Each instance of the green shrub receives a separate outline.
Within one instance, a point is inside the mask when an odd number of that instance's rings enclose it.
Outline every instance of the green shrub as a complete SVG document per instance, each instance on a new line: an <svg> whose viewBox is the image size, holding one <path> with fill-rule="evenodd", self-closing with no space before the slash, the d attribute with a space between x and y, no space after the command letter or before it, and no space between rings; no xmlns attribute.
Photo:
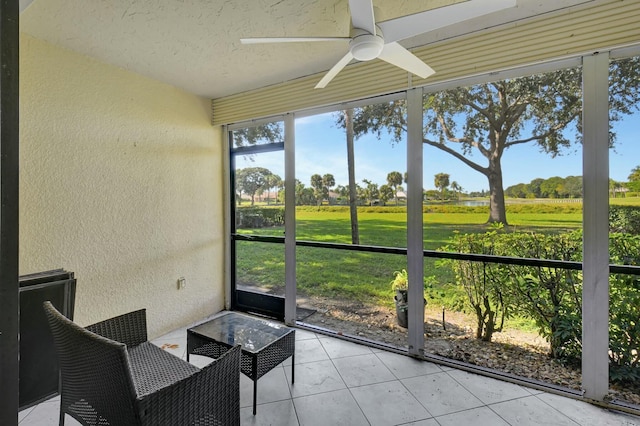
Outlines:
<svg viewBox="0 0 640 426"><path fill-rule="evenodd" d="M475 206L453 205L423 205L423 213L489 213L489 206Z"/></svg>
<svg viewBox="0 0 640 426"><path fill-rule="evenodd" d="M610 311L609 332L610 350L609 354L610 362L610 376L613 381L623 382L640 381L640 361L638 357L640 352L640 276L624 274L610 274ZM611 263L640 266L640 235L616 234L610 234L610 251Z"/></svg>
<svg viewBox="0 0 640 426"><path fill-rule="evenodd" d="M550 343L551 356L563 359L580 358L581 334L580 317L574 314L581 312L581 278L579 272L558 268L546 268L451 260L459 284L465 288L469 305L477 314L477 337L485 339L494 331L500 331L502 325L496 319L507 317L509 313L516 310L534 320L540 332ZM510 233L492 231L484 234L469 234L453 236L452 243L443 250L482 254L490 254L511 257L580 261L582 242L581 230L566 234L550 235L518 232Z"/></svg>
<svg viewBox="0 0 640 426"><path fill-rule="evenodd" d="M514 265L492 265L475 262L450 260L446 262L453 267L459 284L465 288L468 298L467 302L477 312L484 307L482 315L478 315L478 330L486 330L489 313L493 311L495 318L503 305L504 317L511 311L516 310L534 320L540 332L550 343L551 356L562 362L579 365L582 354L582 272L564 269ZM625 274L610 274L610 289L609 342L610 376L613 381L640 381L640 276ZM578 230L569 233L553 235L530 233L516 233L490 232L483 234L456 235L444 250L466 253L489 254L513 257L573 261L581 261L582 251L582 231ZM640 236L626 233L610 233L610 263L640 266ZM501 328L494 322L495 331Z"/></svg>
<svg viewBox="0 0 640 426"><path fill-rule="evenodd" d="M277 226L284 226L284 208L278 207L247 207L245 208L237 208L236 213L238 220L236 226L239 228L259 228Z"/></svg>
<svg viewBox="0 0 640 426"><path fill-rule="evenodd" d="M306 212L340 212L348 214L350 207L345 205L325 205L321 206L297 206L295 211ZM406 206L358 206L357 208L358 212L365 213L406 213Z"/></svg>
<svg viewBox="0 0 640 426"><path fill-rule="evenodd" d="M463 287L467 297L466 301L476 315L476 338L486 341L491 341L494 332L499 332L503 330L504 321L512 310L513 302L509 297L509 293L504 284L504 268L500 265L485 262L456 260L447 260L442 263L451 265L455 273L457 283ZM452 251L464 253L490 254L497 254L495 245L498 240L496 231L480 234L466 234L454 236L450 244L442 249L446 251Z"/></svg>
<svg viewBox="0 0 640 426"><path fill-rule="evenodd" d="M507 205L506 208L507 213L518 214L563 214L582 213L583 204L580 202L572 202L570 203L560 202L558 203L534 203L512 204Z"/></svg>
<svg viewBox="0 0 640 426"><path fill-rule="evenodd" d="M535 321L540 334L548 340L552 357L563 359L580 357L581 327L579 314L581 310L581 276L580 272L559 268L549 268L514 265L502 265L508 272L509 281L508 287L513 293L518 310ZM550 235L538 233L513 233L500 235L501 254L505 256L524 258L551 259L570 261L580 261L582 250L582 231L574 231L569 233ZM574 315L577 311L577 321Z"/></svg>
<svg viewBox="0 0 640 426"><path fill-rule="evenodd" d="M609 210L609 222L610 232L615 233L623 233L640 235L640 207L623 205L610 205Z"/></svg>

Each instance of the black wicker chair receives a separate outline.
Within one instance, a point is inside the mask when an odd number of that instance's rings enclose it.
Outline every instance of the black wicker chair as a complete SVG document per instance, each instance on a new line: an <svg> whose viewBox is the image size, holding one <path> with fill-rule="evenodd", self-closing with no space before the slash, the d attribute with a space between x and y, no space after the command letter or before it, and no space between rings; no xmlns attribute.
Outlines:
<svg viewBox="0 0 640 426"><path fill-rule="evenodd" d="M240 425L239 385L240 381L240 346L233 347L215 361L201 369L147 342L146 311L140 310L126 314L83 328L72 322L57 311L50 302L45 302L44 307L53 336L59 359L61 382L60 425L64 425L65 412L84 425L107 425L118 426L141 425L200 425Z"/></svg>

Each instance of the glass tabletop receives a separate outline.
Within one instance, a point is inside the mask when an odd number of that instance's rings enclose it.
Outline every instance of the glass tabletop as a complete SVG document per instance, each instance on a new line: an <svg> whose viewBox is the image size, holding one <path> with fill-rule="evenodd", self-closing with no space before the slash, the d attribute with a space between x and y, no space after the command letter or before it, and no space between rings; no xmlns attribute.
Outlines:
<svg viewBox="0 0 640 426"><path fill-rule="evenodd" d="M240 344L243 350L251 352L257 352L294 330L282 324L264 319L256 318L234 312L229 312L207 322L189 329L189 331L228 345L233 345Z"/></svg>

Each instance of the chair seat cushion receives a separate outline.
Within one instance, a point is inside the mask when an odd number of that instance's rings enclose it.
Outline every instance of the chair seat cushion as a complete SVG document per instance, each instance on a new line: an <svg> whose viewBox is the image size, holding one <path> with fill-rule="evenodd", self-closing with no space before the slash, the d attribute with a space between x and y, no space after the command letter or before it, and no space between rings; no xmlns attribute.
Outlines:
<svg viewBox="0 0 640 426"><path fill-rule="evenodd" d="M197 367L169 353L149 342L145 342L141 344L127 349L136 392L138 398L151 394L163 388L188 377L200 371Z"/></svg>

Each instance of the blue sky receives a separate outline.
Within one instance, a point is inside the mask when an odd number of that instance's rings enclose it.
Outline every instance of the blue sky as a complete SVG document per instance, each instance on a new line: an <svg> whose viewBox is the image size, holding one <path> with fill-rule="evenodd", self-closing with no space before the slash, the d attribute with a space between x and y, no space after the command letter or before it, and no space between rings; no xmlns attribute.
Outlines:
<svg viewBox="0 0 640 426"><path fill-rule="evenodd" d="M336 126L334 114L329 113L296 119L296 177L309 187L311 174L333 174L337 185L348 185L346 146L344 130ZM577 146L554 158L540 151L534 143L513 146L505 152L502 159L504 188L520 183L527 183L536 178L548 178L554 176L582 175L581 147ZM365 135L355 141L355 165L357 182L362 185L362 179L368 179L380 185L386 183L386 175L392 171L406 172L406 143L393 144L391 137L384 135L379 141L374 135ZM449 173L451 182L456 181L465 192L472 191L488 190L488 184L485 176L475 171L450 155L436 148L424 145L424 152L423 189L434 189L434 175L438 173ZM610 177L617 181L626 181L632 169L640 164L640 113L614 125L618 136L615 150L610 150ZM237 158L237 168L257 166L265 167L284 178L284 155L280 152L256 155L253 162ZM470 159L485 166L484 158L475 152Z"/></svg>

